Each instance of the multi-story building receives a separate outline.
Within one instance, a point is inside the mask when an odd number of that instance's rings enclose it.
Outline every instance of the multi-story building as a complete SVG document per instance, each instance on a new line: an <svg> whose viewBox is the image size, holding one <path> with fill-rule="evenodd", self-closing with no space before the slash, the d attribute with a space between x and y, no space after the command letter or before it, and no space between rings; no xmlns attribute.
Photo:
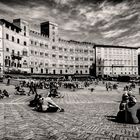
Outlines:
<svg viewBox="0 0 140 140"><path fill-rule="evenodd" d="M2 19L0 21L0 62L1 72L9 72L14 70L16 71L20 71L28 73L55 74L73 74L77 73L82 74L89 74L89 70L92 64L95 63L95 58L94 45L93 43L73 41L72 40L68 41L60 39L58 31L58 25L50 22L46 22L42 23L36 28L30 25L27 21L20 19L14 19L12 23L6 20Z"/></svg>
<svg viewBox="0 0 140 140"><path fill-rule="evenodd" d="M46 22L39 24L41 25L34 26L30 24L26 21L21 19L14 19L12 23L6 20L2 19L0 21L0 73L6 72L17 71L36 74L62 74L66 75L73 74L89 74L92 70L92 74L95 70L95 75L105 77L103 76L120 75L129 75L133 74L138 75L138 67L137 48L133 47L118 46L100 45L95 45L94 43L86 42L82 42L71 40L66 40L60 39L59 34L59 27L57 24L50 22Z"/></svg>
<svg viewBox="0 0 140 140"><path fill-rule="evenodd" d="M20 72L20 70L24 71L29 72L28 64L29 60L29 52L28 54L29 48L29 35L27 31L25 30L28 30L28 26L27 22L20 22L20 26L24 28L24 30L22 30L15 24L17 24L17 20L14 20L13 23L11 23L3 19L1 19L0 22L0 58L0 65L1 73L4 71L19 70Z"/></svg>
<svg viewBox="0 0 140 140"><path fill-rule="evenodd" d="M95 45L95 50L96 72L96 76L107 77L105 76L110 76L127 75L138 75L138 58L137 49L139 48L133 47L120 46L102 45Z"/></svg>

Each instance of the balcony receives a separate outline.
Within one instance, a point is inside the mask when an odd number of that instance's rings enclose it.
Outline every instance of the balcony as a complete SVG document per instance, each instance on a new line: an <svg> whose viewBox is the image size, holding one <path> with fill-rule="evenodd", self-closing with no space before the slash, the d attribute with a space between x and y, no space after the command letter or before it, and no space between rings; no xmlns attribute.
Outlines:
<svg viewBox="0 0 140 140"><path fill-rule="evenodd" d="M21 60L22 59L22 55L14 53L12 53L11 56L12 60L16 60L14 59Z"/></svg>

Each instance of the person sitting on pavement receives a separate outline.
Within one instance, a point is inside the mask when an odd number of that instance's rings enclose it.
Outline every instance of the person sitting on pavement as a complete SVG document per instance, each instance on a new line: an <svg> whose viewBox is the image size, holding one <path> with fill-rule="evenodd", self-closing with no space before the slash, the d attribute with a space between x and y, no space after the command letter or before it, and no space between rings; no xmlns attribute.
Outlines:
<svg viewBox="0 0 140 140"><path fill-rule="evenodd" d="M9 92L8 94L7 90L4 89L3 91L3 95L7 97L9 97Z"/></svg>
<svg viewBox="0 0 140 140"><path fill-rule="evenodd" d="M117 122L123 122L121 123L125 122L126 118L125 117L126 106L129 100L129 96L126 91L122 96L122 100L119 106L119 112L117 114Z"/></svg>
<svg viewBox="0 0 140 140"><path fill-rule="evenodd" d="M21 84L15 86L16 91L15 94L20 95L25 95L25 91L21 85Z"/></svg>
<svg viewBox="0 0 140 140"><path fill-rule="evenodd" d="M58 98L63 98L64 96L65 95L61 95L61 93L56 90L52 90L54 91L50 91L49 96L49 97Z"/></svg>
<svg viewBox="0 0 140 140"><path fill-rule="evenodd" d="M117 121L123 123L132 123L134 124L139 122L140 118L140 106L137 105L137 101L134 95L128 94L127 92L122 95L122 100L120 104L119 109L120 109L117 115Z"/></svg>
<svg viewBox="0 0 140 140"><path fill-rule="evenodd" d="M37 107L39 103L39 100L42 96L38 94L36 94L33 100L30 101L29 106L32 107Z"/></svg>
<svg viewBox="0 0 140 140"><path fill-rule="evenodd" d="M47 96L49 97L43 97L39 99L39 101L42 107L41 106L42 111L41 109L40 111L40 105L39 108L36 108L37 111L46 112L55 112L59 111L60 112L64 112L64 109L60 107L51 99L50 95Z"/></svg>
<svg viewBox="0 0 140 140"><path fill-rule="evenodd" d="M126 118L125 122L128 123L135 124L140 123L140 106L137 102L136 98L135 97L131 95L129 98L129 102L127 103L126 110L126 115L125 113Z"/></svg>

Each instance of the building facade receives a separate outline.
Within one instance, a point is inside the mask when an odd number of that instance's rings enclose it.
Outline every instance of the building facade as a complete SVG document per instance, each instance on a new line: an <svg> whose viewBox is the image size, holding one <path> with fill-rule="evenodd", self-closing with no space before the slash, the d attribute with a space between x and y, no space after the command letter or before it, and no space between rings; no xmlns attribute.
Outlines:
<svg viewBox="0 0 140 140"><path fill-rule="evenodd" d="M3 73L3 72L20 71L25 73L42 74L76 74L74 73L81 74L89 74L89 70L92 64L95 63L95 56L94 45L93 43L73 41L74 40L64 40L60 39L58 25L51 22L46 22L42 23L36 28L30 25L27 21L20 19L14 19L12 23L6 20L2 19L0 21L0 72Z"/></svg>
<svg viewBox="0 0 140 140"><path fill-rule="evenodd" d="M117 46L102 45L98 45L88 42L82 42L71 40L66 40L60 39L59 34L59 27L57 24L50 22L44 22L39 25L35 26L30 24L26 21L22 19L14 19L12 23L4 19L0 19L0 73L3 73L17 71L26 73L39 74L63 74L67 75L76 74L91 74L95 76L100 76L102 77L116 75L129 75L138 74L138 59L137 48L133 47Z"/></svg>
<svg viewBox="0 0 140 140"><path fill-rule="evenodd" d="M96 72L96 76L105 77L109 76L128 75L138 75L138 56L137 52L138 48L134 47L117 46L103 45L95 45L95 50Z"/></svg>

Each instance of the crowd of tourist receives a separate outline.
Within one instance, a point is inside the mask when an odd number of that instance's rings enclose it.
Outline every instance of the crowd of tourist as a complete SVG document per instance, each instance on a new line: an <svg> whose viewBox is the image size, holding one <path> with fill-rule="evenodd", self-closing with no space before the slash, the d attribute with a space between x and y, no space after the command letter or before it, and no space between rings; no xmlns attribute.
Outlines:
<svg viewBox="0 0 140 140"><path fill-rule="evenodd" d="M118 89L120 83L108 81L101 81L98 79L95 80L77 81L68 80L70 81L58 81L60 80L52 81L39 80L23 81L21 82L17 85L15 87L16 92L14 93L17 95L26 95L31 96L29 95L34 95L34 99L30 101L29 106L34 108L34 110L44 112L64 112L64 109L62 108L53 101L53 98L64 98L64 94L63 96L59 91L60 88L64 88L64 89L73 91L77 90L81 88L88 88L91 84L95 86L102 84L106 89L106 91L111 91L114 89ZM122 92L124 92L122 96L121 102L119 106L119 111L117 114L117 122L128 123L139 123L140 121L140 106L138 105L137 104L137 100L132 91L133 88L135 88L135 84L133 83L129 83L131 84L126 84L126 86L124 87ZM0 99L5 97L9 97L9 95L7 91L5 90L1 91L0 89ZM46 95L44 96L38 93L38 89L43 89L46 91ZM93 92L95 90L93 87L89 89ZM8 79L7 84L8 86L10 83L10 79ZM25 88L29 89L27 93L25 90Z"/></svg>

